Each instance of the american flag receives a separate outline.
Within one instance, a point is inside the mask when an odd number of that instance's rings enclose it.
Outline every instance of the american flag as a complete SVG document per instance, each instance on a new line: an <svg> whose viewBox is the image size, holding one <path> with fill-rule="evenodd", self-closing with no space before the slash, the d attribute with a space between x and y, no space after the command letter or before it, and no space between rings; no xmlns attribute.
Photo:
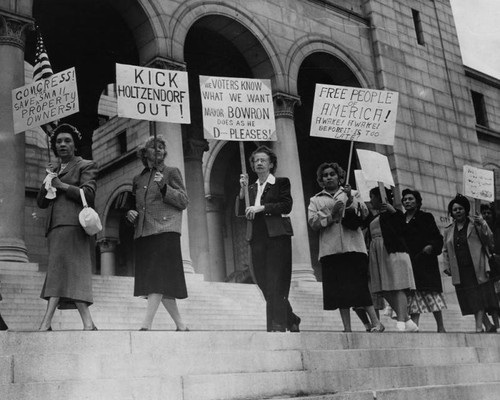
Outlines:
<svg viewBox="0 0 500 400"><path fill-rule="evenodd" d="M47 78L54 74L51 66L39 28L37 26L37 40L36 47L35 62L33 74L33 80L36 81Z"/></svg>
<svg viewBox="0 0 500 400"><path fill-rule="evenodd" d="M33 81L37 81L48 78L53 75L53 71L48 56L39 27L36 27L37 37L35 59L33 74ZM51 135L53 131L58 125L60 121L54 121L41 126L44 132L49 136ZM50 157L50 151L49 154Z"/></svg>

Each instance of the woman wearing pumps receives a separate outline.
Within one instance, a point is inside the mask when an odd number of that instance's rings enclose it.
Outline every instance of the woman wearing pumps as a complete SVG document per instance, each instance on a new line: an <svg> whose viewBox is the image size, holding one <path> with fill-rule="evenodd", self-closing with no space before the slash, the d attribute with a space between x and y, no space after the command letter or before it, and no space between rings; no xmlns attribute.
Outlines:
<svg viewBox="0 0 500 400"><path fill-rule="evenodd" d="M244 189L248 184L248 175L240 175L240 193L237 198L236 209L237 215L245 215L248 221L250 229L247 233L247 238L250 242L254 274L258 285L262 292L266 301L267 332L283 332L287 330L294 332L299 332L300 318L293 313L288 297L290 288L292 268L291 239L293 232L289 216L293 203L290 191L290 182L288 178L273 176L277 166L277 158L274 152L266 146L260 146L250 155L250 162L252 169L258 176L258 180L249 186L249 194L250 206L245 209L244 194Z"/></svg>
<svg viewBox="0 0 500 400"><path fill-rule="evenodd" d="M403 231L404 238L409 250L415 280L416 288L409 297L409 312L413 321L418 325L420 314L432 312L436 321L438 332L445 332L442 314L441 310L447 308L443 293L441 278L437 256L442 253L443 238L435 222L433 215L421 210L422 200L421 193L415 190L405 189L402 193L402 202L405 209L405 223Z"/></svg>
<svg viewBox="0 0 500 400"><path fill-rule="evenodd" d="M94 324L88 307L93 303L92 288L92 270L90 238L80 225L78 216L83 207L79 189L83 190L87 203L93 208L96 189L97 165L92 161L83 159L76 155L81 138L80 132L74 127L68 124L62 124L55 129L51 137L51 148L61 162L55 164L49 163L47 170L48 174L37 196L37 203L40 208L47 208L46 225L46 235L48 243L48 269L41 297L48 301L46 312L40 327L41 332L51 330L51 322L56 308L64 309L77 308L83 321L84 330L97 330Z"/></svg>
<svg viewBox="0 0 500 400"><path fill-rule="evenodd" d="M387 201L382 201L379 187L377 187L370 190L370 201L373 208L378 214L371 222L369 226L370 245L369 252L369 260L370 282L372 292L381 294L396 313L397 317L396 327L398 331L404 331L413 332L418 331L418 327L410 318L408 314L408 304L407 295L409 291L415 289L415 283L408 248L403 238L404 216L402 212L394 208L392 204L392 190L385 189Z"/></svg>
<svg viewBox="0 0 500 400"><path fill-rule="evenodd" d="M452 223L444 229L443 259L446 273L451 274L453 284L455 288L462 315L474 315L476 332L483 332L483 321L487 331L495 331L495 328L488 319L484 317L486 311L498 311L498 301L495 294L493 283L488 277L489 271L488 261L482 246L493 247L493 235L487 224L479 214L470 218L470 203L466 197L459 194L448 204L448 212L453 219Z"/></svg>
<svg viewBox="0 0 500 400"><path fill-rule="evenodd" d="M147 297L147 311L140 330L151 330L154 317L161 302L174 321L178 331L187 331L188 329L179 312L176 300L187 298L187 292L180 243L182 212L188 205L188 199L180 171L176 168L167 166L163 163L167 155L166 141L159 135L157 138L151 137L139 148L138 155L144 166L142 172L133 178L133 186L132 190L134 203L126 215L128 222L134 224L135 254L135 275L134 296Z"/></svg>
<svg viewBox="0 0 500 400"><path fill-rule="evenodd" d="M336 163L322 163L317 170L317 182L324 189L311 198L308 210L308 222L312 229L319 232L319 257L322 269L323 301L325 310L332 310L339 309L344 327L344 332L351 332L350 307L362 307L369 315L371 321L370 332L381 332L385 329L378 319L373 306L368 284L368 256L363 234L360 227L346 227L341 222L344 213L354 213L359 212L362 219L366 219L368 212L367 206L352 195L350 185L341 186L345 177L345 171Z"/></svg>

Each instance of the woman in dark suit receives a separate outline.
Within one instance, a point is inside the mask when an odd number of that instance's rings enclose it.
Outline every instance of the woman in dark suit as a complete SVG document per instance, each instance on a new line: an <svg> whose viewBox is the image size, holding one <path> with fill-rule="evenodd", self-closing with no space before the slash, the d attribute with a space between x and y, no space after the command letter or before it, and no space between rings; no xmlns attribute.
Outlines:
<svg viewBox="0 0 500 400"><path fill-rule="evenodd" d="M93 303L92 290L92 270L90 238L84 231L79 222L78 216L83 207L80 194L80 188L84 192L87 203L93 208L96 189L97 164L90 160L85 160L76 155L81 138L80 132L74 127L68 124L62 124L55 129L51 137L51 148L60 161L54 164L50 163L47 169L48 174L37 196L37 203L40 208L47 208L46 225L46 235L48 242L48 269L41 297L48 300L47 309L40 327L41 332L51 330L51 322L58 304L61 309L77 308L81 316L85 330L97 330L94 324L88 307Z"/></svg>
<svg viewBox="0 0 500 400"><path fill-rule="evenodd" d="M250 242L254 275L258 285L262 292L266 301L267 331L272 332L299 331L300 318L293 313L288 297L290 288L292 268L291 239L293 232L289 216L293 203L290 191L290 182L288 178L273 176L277 166L277 158L274 152L266 146L260 146L251 154L250 159L251 168L258 175L258 180L249 186L249 194L250 206L245 209L244 196L244 189L248 184L248 175L240 175L240 192L237 203L237 215L245 215L249 223L249 229L247 233L247 238Z"/></svg>
<svg viewBox="0 0 500 400"><path fill-rule="evenodd" d="M402 193L402 204L406 211L405 216L405 224L403 230L403 237L408 247L412 265L416 288L409 296L409 312L413 321L418 325L421 313L432 312L436 321L438 332L445 332L442 314L441 310L446 308L446 303L444 298L440 272L437 256L442 253L443 239L432 214L421 210L422 202L421 194L415 190L405 189Z"/></svg>
<svg viewBox="0 0 500 400"><path fill-rule="evenodd" d="M180 241L182 218L182 211L188 206L188 199L179 168L165 166L164 161L167 155L166 141L160 135L156 138L150 136L138 151L138 155L145 167L140 174L133 178L133 195L134 203L126 216L127 220L135 226L135 276L134 295L148 298L146 314L140 330L146 331L151 329L154 317L161 302L174 321L178 331L187 331L188 329L179 312L176 300L187 298L187 291L184 273Z"/></svg>

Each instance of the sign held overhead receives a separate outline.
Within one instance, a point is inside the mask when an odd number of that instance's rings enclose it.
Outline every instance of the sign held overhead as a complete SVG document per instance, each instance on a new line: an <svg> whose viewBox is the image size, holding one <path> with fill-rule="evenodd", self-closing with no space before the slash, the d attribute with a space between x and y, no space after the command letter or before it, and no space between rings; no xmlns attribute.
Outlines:
<svg viewBox="0 0 500 400"><path fill-rule="evenodd" d="M52 75L48 78L41 80L35 82L13 90L12 97L14 128L14 132L18 133L26 131L73 114L79 112L79 104L75 69L74 67Z"/></svg>
<svg viewBox="0 0 500 400"><path fill-rule="evenodd" d="M312 117L310 135L320 137L335 139L393 145L395 134L398 99L398 92L384 91L365 88L350 87L316 84L315 94Z"/></svg>
<svg viewBox="0 0 500 400"><path fill-rule="evenodd" d="M116 64L116 84L118 116L143 120L190 124L190 119L188 76L187 72L151 68L120 64Z"/></svg>
<svg viewBox="0 0 500 400"><path fill-rule="evenodd" d="M273 101L270 80L224 77L218 77L200 76L200 84L204 131L204 138L209 139L239 141L277 141Z"/></svg>

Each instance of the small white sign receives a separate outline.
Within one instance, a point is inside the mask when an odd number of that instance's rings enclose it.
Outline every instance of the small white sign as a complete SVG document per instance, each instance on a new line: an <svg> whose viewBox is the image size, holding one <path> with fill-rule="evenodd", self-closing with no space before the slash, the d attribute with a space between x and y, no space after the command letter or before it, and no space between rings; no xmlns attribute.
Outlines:
<svg viewBox="0 0 500 400"><path fill-rule="evenodd" d="M350 87L316 84L315 96L312 115L310 135L320 137L335 139L393 145L395 135L398 99L398 92L377 90L365 88Z"/></svg>
<svg viewBox="0 0 500 400"><path fill-rule="evenodd" d="M132 118L142 120L190 124L190 117L188 75L186 71L167 70L120 64L116 64L117 115L121 117Z"/></svg>
<svg viewBox="0 0 500 400"><path fill-rule="evenodd" d="M276 132L273 99L270 80L223 77L200 76L200 84L204 131L204 138L209 139L236 141L277 141Z"/></svg>
<svg viewBox="0 0 500 400"><path fill-rule="evenodd" d="M12 91L13 116L14 124L14 132L18 133L26 131L73 114L79 112L79 104L75 69L74 67L55 74L46 79L40 80L16 89Z"/></svg>
<svg viewBox="0 0 500 400"><path fill-rule="evenodd" d="M463 179L464 195L472 198L490 202L494 202L494 171L482 169L466 165L463 166Z"/></svg>
<svg viewBox="0 0 500 400"><path fill-rule="evenodd" d="M381 154L376 152L362 149L356 149L361 168L363 172L364 176L367 181L382 182L390 186L395 186L391 172L387 156Z"/></svg>

